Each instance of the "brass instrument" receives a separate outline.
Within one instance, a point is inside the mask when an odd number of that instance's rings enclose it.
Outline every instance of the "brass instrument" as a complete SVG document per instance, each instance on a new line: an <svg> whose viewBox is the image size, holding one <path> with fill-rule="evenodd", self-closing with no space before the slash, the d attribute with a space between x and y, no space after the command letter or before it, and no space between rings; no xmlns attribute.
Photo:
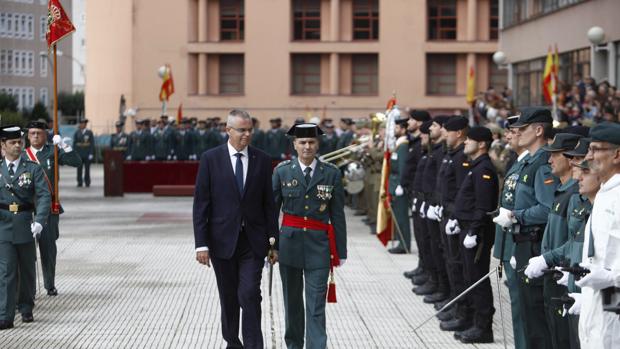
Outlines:
<svg viewBox="0 0 620 349"><path fill-rule="evenodd" d="M365 148L372 139L369 135L365 135L354 141L355 143L345 147L326 154L320 156L319 160L326 162L333 162L337 160L358 152ZM336 163L338 167L345 165Z"/></svg>

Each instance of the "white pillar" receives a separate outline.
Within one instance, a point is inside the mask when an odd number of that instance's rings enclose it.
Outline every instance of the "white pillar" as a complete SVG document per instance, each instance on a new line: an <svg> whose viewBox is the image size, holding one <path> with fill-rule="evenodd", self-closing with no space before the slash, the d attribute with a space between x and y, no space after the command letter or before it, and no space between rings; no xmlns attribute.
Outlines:
<svg viewBox="0 0 620 349"><path fill-rule="evenodd" d="M207 95L207 53L200 53L198 59L198 95Z"/></svg>
<svg viewBox="0 0 620 349"><path fill-rule="evenodd" d="M467 3L467 41L477 41L477 0L468 0Z"/></svg>
<svg viewBox="0 0 620 349"><path fill-rule="evenodd" d="M340 33L339 27L340 23L340 0L331 0L330 29L330 41L340 41L339 33Z"/></svg>
<svg viewBox="0 0 620 349"><path fill-rule="evenodd" d="M207 41L207 0L198 0L198 42L203 42Z"/></svg>
<svg viewBox="0 0 620 349"><path fill-rule="evenodd" d="M338 95L339 91L339 66L338 68L339 63L338 60L339 58L337 53L331 53L330 56L330 94L333 95Z"/></svg>

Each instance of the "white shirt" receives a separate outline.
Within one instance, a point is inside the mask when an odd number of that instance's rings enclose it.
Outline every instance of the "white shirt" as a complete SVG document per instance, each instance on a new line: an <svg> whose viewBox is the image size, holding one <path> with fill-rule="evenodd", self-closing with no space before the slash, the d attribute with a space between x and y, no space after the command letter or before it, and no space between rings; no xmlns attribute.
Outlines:
<svg viewBox="0 0 620 349"><path fill-rule="evenodd" d="M304 165L298 158L298 160L300 167L301 170L304 176L305 176L305 169L309 167L311 168L310 174L310 178L312 178L313 175L318 162L317 163L316 157L309 166Z"/></svg>
<svg viewBox="0 0 620 349"><path fill-rule="evenodd" d="M243 170L243 183L245 188L245 185L247 176L249 160L248 155L248 148L247 146L243 149L241 151L237 151L228 141L227 143L228 149L232 167L234 174L235 173L237 158L236 154L240 152L244 155L240 157L241 159Z"/></svg>
<svg viewBox="0 0 620 349"><path fill-rule="evenodd" d="M13 171L16 172L19 166L20 162L20 158L18 157L17 159L12 162L5 158L6 165L7 167L7 172L10 169L9 164L13 163L14 164Z"/></svg>

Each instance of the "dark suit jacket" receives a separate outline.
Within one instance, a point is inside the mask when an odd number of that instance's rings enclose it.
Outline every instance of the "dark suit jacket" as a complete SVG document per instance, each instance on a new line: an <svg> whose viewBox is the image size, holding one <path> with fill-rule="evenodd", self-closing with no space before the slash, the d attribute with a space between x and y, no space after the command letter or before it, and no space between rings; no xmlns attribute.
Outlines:
<svg viewBox="0 0 620 349"><path fill-rule="evenodd" d="M242 223L245 222L245 232L252 250L256 256L262 258L266 256L269 248L269 237L275 237L277 250L278 238L278 225L271 184L272 167L270 156L251 146L248 147L249 164L243 195L239 194L228 150L227 142L206 152L202 155L196 181L193 210L193 218L195 242L195 247L208 246L210 254L218 258L229 259L234 255Z"/></svg>

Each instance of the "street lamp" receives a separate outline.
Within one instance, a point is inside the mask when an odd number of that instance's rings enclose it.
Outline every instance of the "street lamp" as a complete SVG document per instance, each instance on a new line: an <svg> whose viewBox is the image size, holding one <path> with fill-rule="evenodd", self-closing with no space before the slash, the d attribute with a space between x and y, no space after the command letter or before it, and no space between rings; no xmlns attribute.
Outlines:
<svg viewBox="0 0 620 349"><path fill-rule="evenodd" d="M506 54L502 51L498 51L493 54L493 61L501 68L505 68L505 67L507 64L507 58Z"/></svg>
<svg viewBox="0 0 620 349"><path fill-rule="evenodd" d="M606 42L605 33L604 29L598 26L592 26L587 32L587 38L592 45L590 62L591 76L598 80L607 79L612 85L616 85L616 66L615 61L617 48L612 41Z"/></svg>

